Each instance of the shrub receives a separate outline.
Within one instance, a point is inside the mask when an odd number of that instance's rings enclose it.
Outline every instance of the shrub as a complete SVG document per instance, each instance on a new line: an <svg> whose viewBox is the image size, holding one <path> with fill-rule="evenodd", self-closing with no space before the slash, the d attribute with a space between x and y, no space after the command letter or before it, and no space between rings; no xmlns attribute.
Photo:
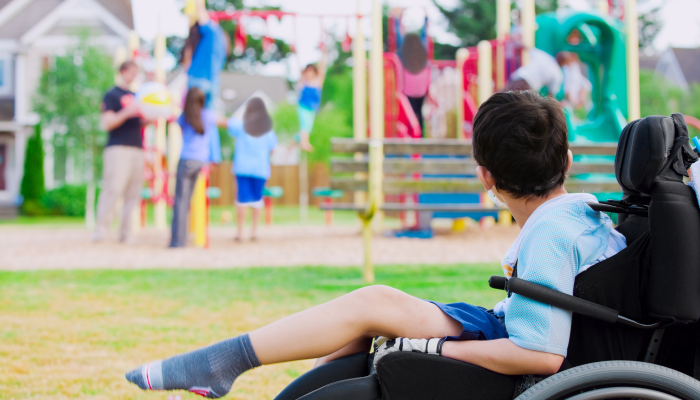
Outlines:
<svg viewBox="0 0 700 400"><path fill-rule="evenodd" d="M86 206L87 185L64 185L45 193L41 200L41 204L48 209L51 214L67 216L85 216Z"/></svg>
<svg viewBox="0 0 700 400"><path fill-rule="evenodd" d="M42 210L39 201L44 193L45 189L43 162L44 158L43 144L40 125L36 125L34 134L28 138L26 148L24 163L23 175L21 183L20 192L24 201L21 208L22 212L27 215L43 215L45 210Z"/></svg>

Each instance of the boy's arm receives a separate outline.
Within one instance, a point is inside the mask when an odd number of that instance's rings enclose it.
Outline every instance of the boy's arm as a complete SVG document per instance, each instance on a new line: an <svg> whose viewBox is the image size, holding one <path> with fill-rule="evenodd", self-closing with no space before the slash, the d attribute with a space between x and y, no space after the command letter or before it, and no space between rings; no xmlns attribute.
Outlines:
<svg viewBox="0 0 700 400"><path fill-rule="evenodd" d="M321 83L321 87L322 86L324 81L325 81L326 71L327 73L328 52L326 48L324 47L322 51L322 56L320 61L318 65L319 79Z"/></svg>
<svg viewBox="0 0 700 400"><path fill-rule="evenodd" d="M498 373L509 375L523 375L527 374L548 375L556 374L563 363L564 357L560 355L525 349L518 346L508 339L497 339L485 341L446 341L442 348L442 356L470 363Z"/></svg>
<svg viewBox="0 0 700 400"><path fill-rule="evenodd" d="M217 164L221 163L221 148L218 128L215 128L210 141L210 163Z"/></svg>
<svg viewBox="0 0 700 400"><path fill-rule="evenodd" d="M198 24L199 22L200 27L207 24L210 20L210 18L208 12L206 8L205 0L196 0L197 4L197 10Z"/></svg>

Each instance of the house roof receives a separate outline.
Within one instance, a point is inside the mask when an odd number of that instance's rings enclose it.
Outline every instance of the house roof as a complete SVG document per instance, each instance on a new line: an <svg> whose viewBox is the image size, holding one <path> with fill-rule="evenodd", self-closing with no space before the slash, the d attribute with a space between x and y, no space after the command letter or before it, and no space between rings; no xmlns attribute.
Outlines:
<svg viewBox="0 0 700 400"><path fill-rule="evenodd" d="M688 84L695 83L700 83L700 68L697 66L700 65L700 48L671 48L676 58L686 80Z"/></svg>
<svg viewBox="0 0 700 400"><path fill-rule="evenodd" d="M18 39L33 27L38 22L61 4L64 0L34 0L29 2L15 14L4 23L0 25L0 39Z"/></svg>
<svg viewBox="0 0 700 400"><path fill-rule="evenodd" d="M658 56L646 56L640 55L639 58L640 69L648 69L655 70L658 63L660 57Z"/></svg>
<svg viewBox="0 0 700 400"><path fill-rule="evenodd" d="M131 0L95 0L99 3L106 9L116 17L130 29L134 29L133 15L132 11Z"/></svg>
<svg viewBox="0 0 700 400"><path fill-rule="evenodd" d="M227 115L237 110L251 95L257 91L261 91L265 93L271 101L278 104L286 100L289 89L286 80L282 77L252 75L223 71L220 78L221 84L221 90L220 95L225 105L225 112Z"/></svg>
<svg viewBox="0 0 700 400"><path fill-rule="evenodd" d="M0 22L0 39L19 39L67 0L0 0L0 13L14 6L18 7L4 23ZM130 0L94 0L121 22L129 28L134 29L131 4Z"/></svg>

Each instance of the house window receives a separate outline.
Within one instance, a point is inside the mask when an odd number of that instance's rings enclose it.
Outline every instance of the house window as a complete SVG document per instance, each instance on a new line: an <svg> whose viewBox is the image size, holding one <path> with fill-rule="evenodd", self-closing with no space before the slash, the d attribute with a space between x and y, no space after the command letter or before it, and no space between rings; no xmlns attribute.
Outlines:
<svg viewBox="0 0 700 400"><path fill-rule="evenodd" d="M12 59L11 55L0 54L0 97L7 97L12 96L13 92L12 81Z"/></svg>
<svg viewBox="0 0 700 400"><path fill-rule="evenodd" d="M6 144L0 144L0 191L4 191L7 190L6 178L7 162L8 157L7 156L7 148Z"/></svg>

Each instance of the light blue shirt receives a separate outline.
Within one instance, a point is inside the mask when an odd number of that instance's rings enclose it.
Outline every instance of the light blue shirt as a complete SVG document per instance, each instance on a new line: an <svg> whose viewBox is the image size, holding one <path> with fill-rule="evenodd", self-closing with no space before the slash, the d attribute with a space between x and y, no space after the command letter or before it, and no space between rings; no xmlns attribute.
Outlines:
<svg viewBox="0 0 700 400"><path fill-rule="evenodd" d="M586 202L598 202L591 194L567 194L545 202L531 215L511 248L502 262L504 271L508 277L509 269L517 262L517 277L573 296L575 277L589 267L617 253L626 247L625 237L612 228L612 221L608 216L589 207ZM571 329L572 313L513 293L511 297L498 304L494 309L497 314L503 314L510 341L522 348L566 356Z"/></svg>
<svg viewBox="0 0 700 400"><path fill-rule="evenodd" d="M258 137L248 135L244 130L242 121L232 117L228 122L228 131L229 135L235 138L235 146L234 159L232 171L236 175L253 177L257 178L268 179L271 173L270 160L271 151L277 146L277 138L275 134L272 130Z"/></svg>
<svg viewBox="0 0 700 400"><path fill-rule="evenodd" d="M186 120L184 113L179 117L178 122L182 129L183 141L183 145L180 157L181 159L194 160L200 161L204 163L221 163L221 153L219 135L216 120L216 116L213 111L206 109L202 109L202 120L205 129L204 134L197 133L191 125Z"/></svg>

